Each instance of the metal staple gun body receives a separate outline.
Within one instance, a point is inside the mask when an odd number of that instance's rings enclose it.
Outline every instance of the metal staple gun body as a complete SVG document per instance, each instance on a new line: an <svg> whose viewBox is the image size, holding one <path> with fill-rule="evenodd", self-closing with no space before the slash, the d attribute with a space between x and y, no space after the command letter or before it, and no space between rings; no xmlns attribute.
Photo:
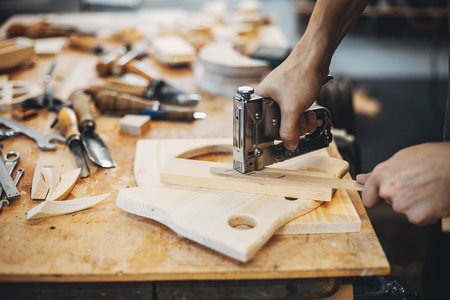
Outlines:
<svg viewBox="0 0 450 300"><path fill-rule="evenodd" d="M254 91L252 87L245 86L238 88L238 94L234 96L233 121L233 169L241 173L245 173L263 169L265 166L291 158L322 148L327 147L332 140L331 125L331 116L328 110L322 106L314 105L303 113L313 112L316 113L317 119L322 121L322 125L317 128L314 132L301 137L298 145L296 149L292 151L288 150L281 142L277 142L281 119L281 114L278 104L272 99L259 96L253 94Z"/></svg>

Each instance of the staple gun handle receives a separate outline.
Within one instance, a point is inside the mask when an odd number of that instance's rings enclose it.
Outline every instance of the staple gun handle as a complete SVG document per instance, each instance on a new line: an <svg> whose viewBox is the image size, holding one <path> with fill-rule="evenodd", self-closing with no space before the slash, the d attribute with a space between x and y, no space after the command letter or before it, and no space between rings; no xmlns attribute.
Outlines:
<svg viewBox="0 0 450 300"><path fill-rule="evenodd" d="M233 123L233 168L242 173L263 169L265 166L291 158L322 148L327 147L332 140L331 126L332 126L330 113L326 108L318 105L313 105L303 113L316 112L317 119L323 121L321 125L312 133L307 134L301 137L298 145L295 150L289 151L279 139L279 131L281 120L281 114L279 106L273 99L256 95L253 95L253 88L244 86L238 89L238 94L234 96Z"/></svg>

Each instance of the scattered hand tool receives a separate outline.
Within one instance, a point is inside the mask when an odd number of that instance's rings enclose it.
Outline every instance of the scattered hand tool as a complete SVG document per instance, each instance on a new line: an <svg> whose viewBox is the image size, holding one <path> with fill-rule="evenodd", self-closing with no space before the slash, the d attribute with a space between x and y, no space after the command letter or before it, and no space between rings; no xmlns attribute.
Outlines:
<svg viewBox="0 0 450 300"><path fill-rule="evenodd" d="M127 72L139 75L149 80L150 84L136 95L151 100L157 100L164 104L187 106L194 106L198 104L201 99L201 95L185 93L180 89L171 84L166 82L161 75L140 61L135 59L139 54L136 49L136 52L130 51L117 59L107 64L97 65L97 70L101 76L114 75L122 75ZM131 86L123 82L122 88L120 86L122 92L130 92L130 90L125 90Z"/></svg>
<svg viewBox="0 0 450 300"><path fill-rule="evenodd" d="M59 135L53 134L46 134L42 133L22 124L15 121L2 116L0 116L0 124L1 124L15 131L15 132L22 133L35 140L39 149L44 150L56 150L56 145L50 142L52 141L65 142L66 140L65 138Z"/></svg>
<svg viewBox="0 0 450 300"><path fill-rule="evenodd" d="M74 155L77 166L82 169L79 176L83 178L89 176L89 171L84 153L83 147L81 139L81 135L77 127L77 118L75 113L72 109L68 107L64 107L59 111L58 116L58 121L60 122L62 130L67 139L67 144Z"/></svg>
<svg viewBox="0 0 450 300"><path fill-rule="evenodd" d="M56 59L51 64L49 69L44 77L44 94L38 97L32 98L26 100L21 103L22 108L29 109L29 108L34 109L39 109L45 107L43 106L48 106L48 109L51 111L57 112L63 103L60 99L54 98L54 88L50 87L49 84L54 70L56 66Z"/></svg>
<svg viewBox="0 0 450 300"><path fill-rule="evenodd" d="M281 119L281 115L279 106L273 99L261 97L257 95L252 95L254 91L252 87L244 86L238 88L238 94L234 96L233 127L233 169L243 173L264 169L265 166L291 158L322 148L327 147L332 140L331 127L331 115L327 109L318 105L314 105L304 113L314 112L318 120L322 120L322 125L318 127L315 131L300 138L300 141L296 149L292 151L288 150L282 143L275 143L278 138Z"/></svg>
<svg viewBox="0 0 450 300"><path fill-rule="evenodd" d="M65 26L59 25L54 25L48 22L44 21L40 21L30 24L26 24L18 22L11 24L7 29L7 37L15 37L22 36L29 37L34 39L39 38L59 36L66 36L75 33L86 35L93 35L93 32L84 32L76 28L72 27Z"/></svg>
<svg viewBox="0 0 450 300"><path fill-rule="evenodd" d="M19 153L14 151L9 151L11 152L6 153L4 157L4 162L6 169L6 170L10 177L11 176L13 171L18 163L20 159L20 155ZM3 188L1 185L0 190L0 199L3 193Z"/></svg>
<svg viewBox="0 0 450 300"><path fill-rule="evenodd" d="M21 168L16 171L16 174L13 181L14 184L17 188L18 183L22 176L24 172L24 169ZM6 198L0 201L0 213L4 204L5 204L9 206L11 203L10 199L6 197Z"/></svg>
<svg viewBox="0 0 450 300"><path fill-rule="evenodd" d="M0 159L0 181L2 189L0 191L0 196L4 189L6 196L6 198L10 200L20 196L20 193L17 188L12 178L11 177L12 170L13 170L19 158L19 154L17 152L16 160L11 160L13 161L8 162L8 166L6 165L4 161ZM3 204L3 200L1 203L0 201L0 209ZM0 156L1 154L1 146L3 145L0 145ZM5 156L6 160L8 156Z"/></svg>
<svg viewBox="0 0 450 300"><path fill-rule="evenodd" d="M190 108L183 108L171 105L164 105L158 101L147 100L137 96L112 90L103 89L92 92L93 98L97 107L100 111L127 114L141 114L150 115L155 120L193 121L206 118L206 112L194 111Z"/></svg>
<svg viewBox="0 0 450 300"><path fill-rule="evenodd" d="M76 90L69 99L79 119L79 129L81 133L82 139L81 139L89 159L98 165L104 168L109 168L116 167L117 165L112 156L108 148L97 133L95 131L96 124L95 126L94 118L91 112L90 97L81 90Z"/></svg>

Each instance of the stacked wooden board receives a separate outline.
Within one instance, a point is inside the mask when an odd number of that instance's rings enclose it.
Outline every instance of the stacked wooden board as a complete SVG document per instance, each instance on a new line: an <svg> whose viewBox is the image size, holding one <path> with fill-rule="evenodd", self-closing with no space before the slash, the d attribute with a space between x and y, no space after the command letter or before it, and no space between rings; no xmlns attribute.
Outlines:
<svg viewBox="0 0 450 300"><path fill-rule="evenodd" d="M345 190L338 190L331 201L322 207L322 201L295 199L254 194L172 185L162 185L158 180L160 170L171 157L193 157L203 154L210 154L218 152L229 152L231 143L230 139L216 139L214 140L142 140L138 142L135 160L135 175L138 185L146 187L121 190L116 201L119 207L129 212L158 221L170 227L179 234L238 260L248 261L256 252L275 232L279 234L356 232L360 230L360 220ZM312 170L331 173L341 178L348 170L348 164L342 160L331 158L323 150L318 152L302 156L277 165L277 168Z"/></svg>

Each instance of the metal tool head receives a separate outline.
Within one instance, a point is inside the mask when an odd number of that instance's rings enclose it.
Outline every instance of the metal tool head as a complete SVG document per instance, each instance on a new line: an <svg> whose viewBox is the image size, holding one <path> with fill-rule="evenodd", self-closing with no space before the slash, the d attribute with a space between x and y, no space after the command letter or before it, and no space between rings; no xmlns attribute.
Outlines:
<svg viewBox="0 0 450 300"><path fill-rule="evenodd" d="M238 94L234 96L233 123L233 168L242 173L263 169L265 166L291 158L322 148L327 147L332 140L331 127L331 115L327 109L318 105L314 105L303 113L313 112L316 113L317 119L322 121L322 125L317 128L313 133L300 137L300 141L296 149L292 151L288 150L278 139L281 120L281 115L279 105L272 99L259 96L253 94L254 91L252 87L245 86L238 88Z"/></svg>

